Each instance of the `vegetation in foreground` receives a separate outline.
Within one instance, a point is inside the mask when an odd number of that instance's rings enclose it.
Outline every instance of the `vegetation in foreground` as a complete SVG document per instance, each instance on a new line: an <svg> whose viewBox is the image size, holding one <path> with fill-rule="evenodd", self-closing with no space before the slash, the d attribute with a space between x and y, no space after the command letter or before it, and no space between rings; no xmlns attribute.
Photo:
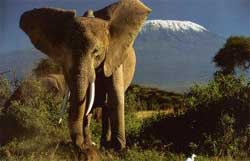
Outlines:
<svg viewBox="0 0 250 161"><path fill-rule="evenodd" d="M250 99L250 82L242 78L236 78L233 76L225 76L221 75L217 77L207 85L201 86L195 85L185 96L184 103L187 110L165 116L159 115L146 121L139 137L141 140L142 147L149 148L157 148L168 150L177 153L186 153L190 152L195 153L201 153L206 155L227 156L232 156L233 158L242 157L242 158L247 157L250 151L250 140L249 117L250 107L249 103ZM165 147L161 145L167 145Z"/></svg>
<svg viewBox="0 0 250 161"><path fill-rule="evenodd" d="M111 152L102 151L102 160L129 161L139 160L144 161L169 161L183 161L186 157L192 153L198 154L197 160L201 161L214 160L228 161L239 160L248 160L250 137L249 120L250 82L242 78L236 78L233 76L225 76L221 75L216 78L207 85L201 86L196 85L187 93L183 95L170 93L155 89L137 86L132 86L127 93L126 130L128 142L128 149L118 154ZM39 81L32 79L21 82L25 90L22 101L18 102L13 101L10 109L6 112L2 112L0 118L0 141L6 140L1 145L0 155L2 160L76 160L76 157L69 142L69 136L67 126L67 114L63 113L64 123L58 126L58 121L61 116L60 105L63 99L48 93L41 88ZM170 102L170 106L155 106L154 110L162 109L162 107L181 108L181 110L176 110L170 114L165 114L157 113L151 117L145 118L141 118L137 117L137 111L147 109L137 102L144 102L148 106L150 92L156 93L151 99L159 100L167 98L165 102ZM0 91L2 102L9 97L9 84L7 80L1 79L1 83ZM92 127L93 131L93 139L98 145L101 131L101 126L100 122L93 121ZM161 93L158 97L157 93Z"/></svg>

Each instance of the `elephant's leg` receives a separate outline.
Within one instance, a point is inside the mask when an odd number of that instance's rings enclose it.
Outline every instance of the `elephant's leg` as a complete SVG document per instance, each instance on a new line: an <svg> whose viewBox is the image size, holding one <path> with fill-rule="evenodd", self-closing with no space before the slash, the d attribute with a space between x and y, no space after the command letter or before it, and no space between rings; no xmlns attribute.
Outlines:
<svg viewBox="0 0 250 161"><path fill-rule="evenodd" d="M91 136L91 131L90 126L92 115L92 113L91 113L87 116L85 116L84 121L83 129L84 133L83 131L84 137L84 143L88 145L92 145Z"/></svg>
<svg viewBox="0 0 250 161"><path fill-rule="evenodd" d="M105 105L102 109L102 130L101 143L101 147L108 148L109 148L109 146L111 139L111 128L110 121L109 110L107 105Z"/></svg>
<svg viewBox="0 0 250 161"><path fill-rule="evenodd" d="M110 117L111 129L111 145L115 150L119 150L125 148L126 143L125 134L125 130L124 101L124 89L123 70L123 65L121 65L113 74L108 89L108 104L110 107L109 113Z"/></svg>

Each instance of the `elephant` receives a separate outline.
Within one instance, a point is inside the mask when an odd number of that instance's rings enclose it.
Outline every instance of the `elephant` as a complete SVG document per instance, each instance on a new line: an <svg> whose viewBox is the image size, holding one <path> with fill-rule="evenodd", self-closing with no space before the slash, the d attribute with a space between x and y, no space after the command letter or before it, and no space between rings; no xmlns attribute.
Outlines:
<svg viewBox="0 0 250 161"><path fill-rule="evenodd" d="M59 96L61 96L63 97L67 90L67 86L63 75L61 74L48 74L48 75L36 78L41 82L41 86L47 91ZM20 86L16 88L8 100L4 103L4 107L3 111L7 112L11 103L11 102L16 101L24 102L25 101L23 97L23 88L24 87Z"/></svg>
<svg viewBox="0 0 250 161"><path fill-rule="evenodd" d="M68 122L71 139L74 146L80 150L91 144L90 130L89 127L90 120L88 116L93 106L98 106L102 107L102 127L101 146L105 148L110 148L116 151L122 150L126 147L124 109L124 95L134 76L136 60L135 53L133 46L135 39L148 16L151 10L139 0L121 0L97 11L89 11L82 16L76 16L75 10L67 10L55 8L39 8L24 12L21 16L19 26L28 36L34 46L42 52L52 59L62 67L65 80L70 92L70 96L69 100L70 104Z"/></svg>
<svg viewBox="0 0 250 161"><path fill-rule="evenodd" d="M44 76L38 79L41 80L41 84L47 89L52 92L60 96L62 96L66 93L67 89L68 88L63 75L61 74L49 74L45 76Z"/></svg>

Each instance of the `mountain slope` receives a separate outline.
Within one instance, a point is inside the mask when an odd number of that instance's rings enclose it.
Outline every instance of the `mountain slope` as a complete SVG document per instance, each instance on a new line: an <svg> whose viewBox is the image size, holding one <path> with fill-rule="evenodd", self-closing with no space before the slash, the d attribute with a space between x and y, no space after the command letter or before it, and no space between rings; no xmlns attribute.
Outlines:
<svg viewBox="0 0 250 161"><path fill-rule="evenodd" d="M213 74L214 70L214 66L211 62L214 55L224 43L224 39L210 32L202 26L189 21L156 20L151 20L146 22L136 41L135 46L137 53L137 66L135 82L150 85L155 85L167 89L180 91L185 89L195 82L202 83L208 80Z"/></svg>
<svg viewBox="0 0 250 161"><path fill-rule="evenodd" d="M6 71L11 71L16 73L16 75L19 79L25 76L30 73L32 69L40 59L45 57L45 55L34 49L26 49L22 50L18 50L6 53L0 53L0 58L1 56L0 63L0 73ZM11 77L13 73L7 73L7 76Z"/></svg>

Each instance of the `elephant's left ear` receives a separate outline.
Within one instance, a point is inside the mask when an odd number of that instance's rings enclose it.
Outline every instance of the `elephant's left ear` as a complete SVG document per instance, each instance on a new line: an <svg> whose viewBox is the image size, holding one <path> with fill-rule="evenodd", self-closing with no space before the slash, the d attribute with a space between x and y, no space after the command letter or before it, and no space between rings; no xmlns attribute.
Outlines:
<svg viewBox="0 0 250 161"><path fill-rule="evenodd" d="M111 76L114 71L121 65L127 56L127 52L128 48L132 46L138 33L151 10L138 0L121 0L119 2L109 6L100 11L95 13L95 16L105 19L110 23L109 27L110 37L109 47L107 52L106 57L104 64L104 72L107 77Z"/></svg>

